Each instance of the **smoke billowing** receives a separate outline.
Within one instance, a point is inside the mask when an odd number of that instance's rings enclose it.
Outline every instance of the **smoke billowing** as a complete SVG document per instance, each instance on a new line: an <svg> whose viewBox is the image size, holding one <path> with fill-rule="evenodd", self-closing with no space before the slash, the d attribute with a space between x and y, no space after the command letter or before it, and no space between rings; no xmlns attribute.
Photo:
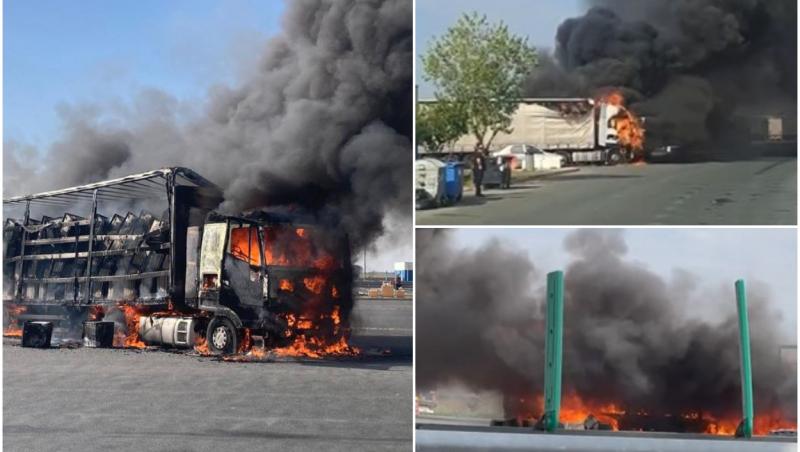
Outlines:
<svg viewBox="0 0 800 452"><path fill-rule="evenodd" d="M733 114L795 114L797 94L797 47L796 0L591 0L592 8L583 16L566 20L558 27L554 57L545 56L524 87L526 97L571 96L594 96L604 89L613 88L622 90L635 113L646 117L649 142L709 143L733 142L742 127L735 125Z"/></svg>
<svg viewBox="0 0 800 452"><path fill-rule="evenodd" d="M626 258L627 246L620 231L580 230L566 237L563 246L572 258L565 269L564 353L563 381L565 394L576 393L584 400L659 413L707 412L720 417L740 410L741 398L738 331L733 284L716 299L709 299L696 290L699 278L682 271L668 281ZM417 340L416 376L418 387L423 390L458 382L474 390L495 390L505 395L506 401L529 400L543 391L544 361L545 274L553 269L538 268L526 255L495 239L473 250L457 246L444 230L417 230L416 334ZM780 410L787 419L795 419L796 375L779 357L778 346L795 340L781 337L776 327L780 318L763 296L765 289L749 280L748 290L756 407L757 413ZM507 417L530 413L531 406L507 406ZM704 307L714 309L714 320L704 319L696 314Z"/></svg>
<svg viewBox="0 0 800 452"><path fill-rule="evenodd" d="M334 213L357 246L369 243L382 233L386 215L408 215L410 208L412 92L412 2L408 0L363 1L299 0L289 2L281 33L268 42L262 54L252 56L261 60L256 73L236 87L214 87L202 107L188 108L171 95L155 90L146 90L131 104L111 113L92 107L64 108L60 110L66 133L48 150L42 166L26 161L33 152L20 143L6 143L6 196L86 183L166 166L188 166L223 187L225 199L221 209L232 212L259 207L291 204L323 214Z"/></svg>

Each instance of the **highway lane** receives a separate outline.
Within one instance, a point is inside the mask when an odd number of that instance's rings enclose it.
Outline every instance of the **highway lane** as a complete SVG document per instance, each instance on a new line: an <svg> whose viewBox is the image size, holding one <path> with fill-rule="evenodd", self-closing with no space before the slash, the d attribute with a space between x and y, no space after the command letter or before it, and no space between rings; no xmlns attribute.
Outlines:
<svg viewBox="0 0 800 452"><path fill-rule="evenodd" d="M417 212L417 223L424 225L486 224L491 225L732 225L775 225L796 223L797 159L788 157L763 157L751 160L674 164L623 165L612 167L583 167L577 172L524 183L509 190L487 190L487 197L479 200L468 194L461 204L451 207Z"/></svg>
<svg viewBox="0 0 800 452"><path fill-rule="evenodd" d="M3 353L4 396L3 449L10 451L120 451L315 450L411 450L412 444L413 403L412 399L411 300L357 300L354 313L359 317L352 342L366 350L363 356L351 359L295 360L272 362L226 362L190 354L156 350L90 349L86 348L41 350L20 348L18 340L4 339Z"/></svg>

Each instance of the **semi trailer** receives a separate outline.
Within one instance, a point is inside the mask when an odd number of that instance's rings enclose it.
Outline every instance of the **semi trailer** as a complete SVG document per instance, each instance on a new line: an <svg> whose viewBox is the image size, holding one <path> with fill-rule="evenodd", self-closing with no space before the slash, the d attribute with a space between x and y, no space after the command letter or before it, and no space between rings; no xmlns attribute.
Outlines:
<svg viewBox="0 0 800 452"><path fill-rule="evenodd" d="M568 163L596 163L615 164L630 160L633 156L632 150L621 143L617 125L624 107L604 101L597 101L587 98L530 98L522 100L519 107L512 120L511 133L498 135L493 142L494 147L518 144L530 145L545 151L562 155Z"/></svg>
<svg viewBox="0 0 800 452"><path fill-rule="evenodd" d="M631 160L640 143L632 145L630 134L634 134L639 141L643 140L644 130L641 126L642 119L636 118L622 106L621 97L610 96L605 100L596 100L589 98L526 98L521 100L512 120L509 133L500 132L492 139L491 149L501 149L507 146L526 145L562 155L567 163L580 164L590 163L599 164L615 164ZM446 153L473 152L476 138L466 134L455 142L452 149L446 150ZM620 137L620 129L624 132L625 137Z"/></svg>
<svg viewBox="0 0 800 452"><path fill-rule="evenodd" d="M66 330L80 329L87 320L97 320L114 311L126 313L123 336L139 343L189 348L204 339L211 354L233 354L252 336L262 336L266 346L283 347L304 336L320 344L347 334L344 322L352 308L352 271L348 238L323 221L294 209L256 209L230 216L215 210L223 199L221 189L189 168L171 167L111 180L4 200L4 305L17 313L18 321L44 321Z"/></svg>

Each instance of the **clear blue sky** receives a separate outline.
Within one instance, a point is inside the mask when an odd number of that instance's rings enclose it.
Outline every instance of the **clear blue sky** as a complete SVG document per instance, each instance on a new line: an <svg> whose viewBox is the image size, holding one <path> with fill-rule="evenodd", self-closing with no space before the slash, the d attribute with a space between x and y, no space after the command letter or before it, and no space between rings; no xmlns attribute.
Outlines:
<svg viewBox="0 0 800 452"><path fill-rule="evenodd" d="M462 14L474 11L486 15L491 22L504 21L512 33L528 37L529 44L539 47L554 48L556 29L565 19L580 15L589 8L585 0L416 0L416 50L419 55L424 54L434 36L441 36ZM422 80L418 56L417 61L417 81L421 98L431 97L433 93L430 85Z"/></svg>
<svg viewBox="0 0 800 452"><path fill-rule="evenodd" d="M230 83L257 61L266 39L277 32L285 5L282 1L273 0L4 0L4 140L11 139L36 146L40 151L58 137L60 125L56 109L59 104L128 102L143 88L158 88L182 100L202 99L209 86L218 83Z"/></svg>
<svg viewBox="0 0 800 452"><path fill-rule="evenodd" d="M758 282L768 285L770 299L783 316L782 329L795 337L797 329L797 243L795 230L787 228L776 229L710 228L641 228L624 230L624 235L628 248L626 260L638 262L643 267L670 281L674 269L685 270L700 278L700 289L715 293L729 293L733 304L733 282L743 277L751 288ZM494 229L472 228L457 230L456 240L465 247L477 246L494 237L510 243L514 248L526 251L541 274L558 269L564 269L571 257L563 248L563 239L575 229L546 228L540 229ZM697 312L701 317L714 314L703 310L703 306L697 306Z"/></svg>

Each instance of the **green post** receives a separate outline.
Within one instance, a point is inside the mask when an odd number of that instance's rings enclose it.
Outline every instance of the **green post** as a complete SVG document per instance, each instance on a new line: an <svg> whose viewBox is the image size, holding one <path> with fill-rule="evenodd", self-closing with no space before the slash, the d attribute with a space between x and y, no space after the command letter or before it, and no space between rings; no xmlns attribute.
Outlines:
<svg viewBox="0 0 800 452"><path fill-rule="evenodd" d="M736 280L735 286L740 336L740 350L743 416L738 429L735 436L740 437L750 438L753 432L754 412L752 379L751 356L749 325L745 285L744 280Z"/></svg>
<svg viewBox="0 0 800 452"><path fill-rule="evenodd" d="M545 400L544 415L542 420L543 428L551 433L557 429L560 409L561 392L563 334L563 312L564 280L562 271L556 271L547 274L547 316L546 323L545 358L546 362L545 371L545 388L544 392Z"/></svg>

